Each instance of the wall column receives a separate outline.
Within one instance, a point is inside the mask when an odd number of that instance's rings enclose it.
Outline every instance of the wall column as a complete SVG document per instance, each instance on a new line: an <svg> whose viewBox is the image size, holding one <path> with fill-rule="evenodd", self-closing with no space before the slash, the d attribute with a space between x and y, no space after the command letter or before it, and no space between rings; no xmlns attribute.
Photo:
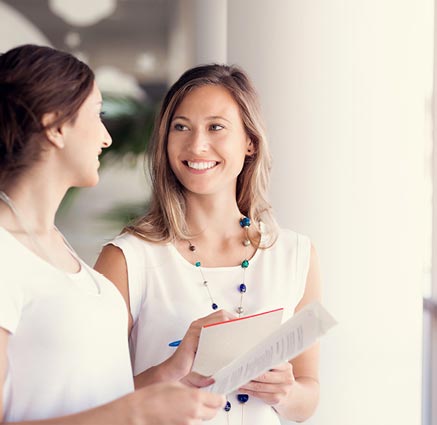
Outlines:
<svg viewBox="0 0 437 425"><path fill-rule="evenodd" d="M421 369L422 285L424 262L424 162L427 131L425 127L432 88L432 53L433 1L397 1L317 0L309 2L283 0L267 3L261 0L234 0L228 4L228 62L242 65L253 79L261 97L274 159L271 192L272 203L281 225L310 235L320 255L324 280L324 303L340 323L322 341L322 397L318 412L307 424L340 425L399 424L419 425L421 421Z"/></svg>

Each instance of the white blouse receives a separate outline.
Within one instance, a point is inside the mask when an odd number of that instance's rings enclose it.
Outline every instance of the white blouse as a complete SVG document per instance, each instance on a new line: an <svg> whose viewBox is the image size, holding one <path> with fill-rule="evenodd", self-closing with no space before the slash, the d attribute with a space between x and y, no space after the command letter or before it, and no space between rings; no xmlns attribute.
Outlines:
<svg viewBox="0 0 437 425"><path fill-rule="evenodd" d="M46 419L75 413L105 404L134 390L127 337L127 310L121 294L110 281L81 262L81 271L70 275L47 263L15 239L10 233L0 227L0 326L9 332L6 379L3 390L4 422L11 422ZM98 295L97 285L101 288Z"/></svg>
<svg viewBox="0 0 437 425"><path fill-rule="evenodd" d="M198 268L185 259L177 250L173 244L158 244L150 243L130 234L123 234L109 242L123 250L127 265L131 311L134 323L130 339L130 350L134 376L150 367L163 361L173 353L175 348L169 346L170 342L182 339L191 322L212 312L211 301ZM244 280L247 290L243 299L244 315L249 315L278 308L284 308L284 321L293 315L294 310L304 293L309 266L311 246L309 238L291 231L282 229L277 240L273 246L267 249L258 249L245 272ZM201 268L208 284L212 297L219 308L234 312L239 305L241 295L238 288L242 282L243 273L241 266L227 267ZM244 424L279 424L278 416L272 408L261 401L252 397L244 406ZM221 411L215 418L208 422L215 425L241 425L241 407L234 393L227 396L233 407L228 413Z"/></svg>

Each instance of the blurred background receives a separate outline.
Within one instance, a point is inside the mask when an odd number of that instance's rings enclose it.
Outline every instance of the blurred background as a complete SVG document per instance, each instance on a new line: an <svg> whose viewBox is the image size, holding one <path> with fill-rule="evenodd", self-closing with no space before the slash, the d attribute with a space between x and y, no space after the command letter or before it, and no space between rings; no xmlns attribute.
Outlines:
<svg viewBox="0 0 437 425"><path fill-rule="evenodd" d="M157 108L167 88L187 68L204 62L237 63L247 70L257 86L265 116L274 162L270 192L272 204L281 225L309 235L320 254L324 285L324 303L340 324L323 339L321 370L322 391L320 407L308 425L437 425L437 246L436 159L433 147L435 136L435 0L304 0L103 0L0 0L0 52L23 43L47 44L71 52L92 66L104 96L105 119L114 141L103 159L99 186L70 192L56 222L86 262L94 263L102 244L116 235L128 219L145 211L150 190L144 167L144 154Z"/></svg>

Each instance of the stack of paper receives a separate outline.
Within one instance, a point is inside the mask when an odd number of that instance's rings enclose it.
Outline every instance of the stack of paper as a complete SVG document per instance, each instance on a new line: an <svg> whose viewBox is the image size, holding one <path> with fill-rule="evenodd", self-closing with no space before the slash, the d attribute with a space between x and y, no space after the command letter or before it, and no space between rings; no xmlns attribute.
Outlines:
<svg viewBox="0 0 437 425"><path fill-rule="evenodd" d="M216 382L207 388L211 391L226 394L233 391L277 365L294 358L303 352L332 327L336 324L335 319L324 309L320 303L314 303L307 306L281 325L282 309L271 311L248 317L206 326L202 328L198 348L192 370L207 376L212 375Z"/></svg>

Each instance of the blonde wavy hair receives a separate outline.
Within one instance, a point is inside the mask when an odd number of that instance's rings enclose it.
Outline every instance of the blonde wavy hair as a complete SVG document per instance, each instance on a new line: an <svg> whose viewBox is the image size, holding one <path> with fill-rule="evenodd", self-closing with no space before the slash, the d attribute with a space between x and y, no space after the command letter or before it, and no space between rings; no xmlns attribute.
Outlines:
<svg viewBox="0 0 437 425"><path fill-rule="evenodd" d="M148 212L132 224L125 227L122 232L131 233L149 242L161 243L170 242L176 239L188 240L192 237L187 226L185 217L186 203L183 186L177 179L170 166L167 150L169 129L175 110L189 92L196 88L208 85L216 85L227 89L239 106L244 127L253 144L254 152L251 156L247 156L242 170L237 179L236 195L238 208L243 215L251 218L256 230L263 233L261 248L271 246L277 238L278 228L267 199L271 161L257 94L251 82L243 70L236 66L210 64L195 67L186 71L170 88L164 99L153 131L148 158L152 187L152 197Z"/></svg>

